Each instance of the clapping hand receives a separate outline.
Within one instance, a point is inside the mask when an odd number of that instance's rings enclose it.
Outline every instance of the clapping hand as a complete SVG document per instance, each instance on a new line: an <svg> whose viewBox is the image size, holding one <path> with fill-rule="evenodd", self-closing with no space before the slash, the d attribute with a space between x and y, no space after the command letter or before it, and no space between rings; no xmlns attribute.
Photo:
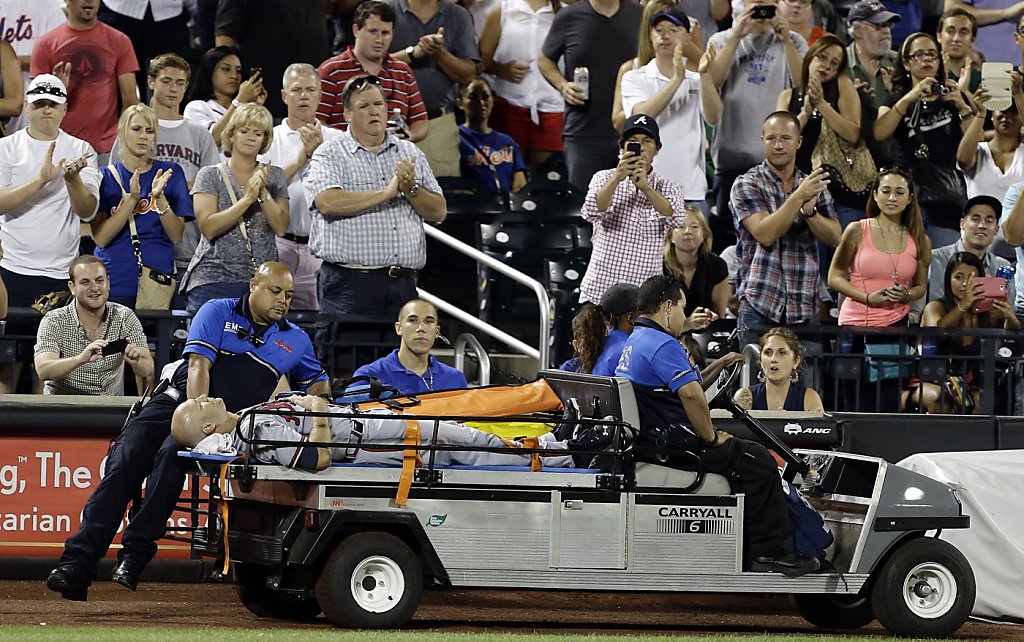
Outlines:
<svg viewBox="0 0 1024 642"><path fill-rule="evenodd" d="M88 165L88 161L92 156L92 152L87 152L74 159L63 163L63 175L65 179L71 178L76 176Z"/></svg>
<svg viewBox="0 0 1024 642"><path fill-rule="evenodd" d="M138 169L135 169L129 181L129 196L136 202L140 199L141 193L141 188L140 173Z"/></svg>
<svg viewBox="0 0 1024 642"><path fill-rule="evenodd" d="M818 196L827 189L830 182L829 177L829 173L823 168L820 167L813 171L802 180L793 194L802 205L812 200L816 201Z"/></svg>
<svg viewBox="0 0 1024 642"><path fill-rule="evenodd" d="M53 161L53 156L55 149L55 141L49 147L46 155L39 170L39 178L43 186L46 185L57 176L60 170L64 165L64 160L61 159L55 163Z"/></svg>
<svg viewBox="0 0 1024 642"><path fill-rule="evenodd" d="M398 191L402 193L408 193L416 183L416 168L414 159L409 159L405 160L401 160L396 163L396 174Z"/></svg>
<svg viewBox="0 0 1024 642"><path fill-rule="evenodd" d="M707 74L717 55L717 49L713 44L709 44L707 49L698 61L698 66L697 71L701 74Z"/></svg>
<svg viewBox="0 0 1024 642"><path fill-rule="evenodd" d="M62 61L55 64L52 70L52 74L61 80L66 89L68 87L72 70L72 66L70 62L66 61Z"/></svg>
<svg viewBox="0 0 1024 642"><path fill-rule="evenodd" d="M166 169L157 171L152 182L151 191L151 200L154 201L162 196L166 186L173 174L173 168Z"/></svg>
<svg viewBox="0 0 1024 642"><path fill-rule="evenodd" d="M266 164L260 164L252 174L246 186L244 197L253 202L257 201L260 197L265 187L268 176L268 168Z"/></svg>
<svg viewBox="0 0 1024 642"><path fill-rule="evenodd" d="M303 145L303 151L307 159L311 158L316 149L323 143L323 132L319 121L314 119L314 122L305 124L297 130L301 141Z"/></svg>
<svg viewBox="0 0 1024 642"><path fill-rule="evenodd" d="M823 89L820 81L816 78L810 78L807 84L805 103L809 103L812 108L817 108L823 99Z"/></svg>

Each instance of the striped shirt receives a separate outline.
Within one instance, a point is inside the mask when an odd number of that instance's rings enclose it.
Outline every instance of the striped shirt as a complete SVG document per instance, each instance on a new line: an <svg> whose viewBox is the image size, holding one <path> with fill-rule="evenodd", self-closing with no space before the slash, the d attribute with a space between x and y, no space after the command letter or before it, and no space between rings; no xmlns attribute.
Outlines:
<svg viewBox="0 0 1024 642"><path fill-rule="evenodd" d="M322 95L316 117L326 124L343 130L347 129L347 124L344 118L344 107L342 96L345 85L352 78L368 73L355 56L353 48L349 47L342 53L323 62L318 69L322 82ZM380 75L382 89L387 100L389 115L393 114L395 109L400 110L407 124L427 119L427 112L421 97L416 79L409 65L385 54Z"/></svg>
<svg viewBox="0 0 1024 642"><path fill-rule="evenodd" d="M737 178L732 188L730 201L737 238L737 295L740 300L746 300L758 313L775 321L781 321L785 315L787 323L803 323L817 318L820 280L817 244L811 229L798 212L788 231L769 246L760 244L742 223L743 219L758 213L770 213L779 209L790 195L795 191L805 175L797 169L790 190L786 192L782 181L769 167L767 162L762 162ZM836 219L832 198L827 189L818 196L816 206L820 215Z"/></svg>
<svg viewBox="0 0 1024 642"><path fill-rule="evenodd" d="M628 178L616 186L610 205L605 211L598 211L596 201L597 191L614 176L615 168L594 173L581 212L582 217L593 224L593 248L591 261L580 284L581 302L598 302L607 288L617 283L629 283L638 286L649 277L662 274L662 249L666 230L681 225L685 219L683 191L679 186L653 172L648 175L649 184L671 204L674 215L666 217L658 213L644 194Z"/></svg>
<svg viewBox="0 0 1024 642"><path fill-rule="evenodd" d="M77 367L61 378L44 382L44 394L117 396L124 395L123 379L124 353L118 353ZM92 341L88 336L78 316L76 303L73 299L69 304L51 311L40 322L34 354L56 353L60 359L79 355ZM125 338L133 345L147 347L148 343L140 321L131 309L120 304L108 302L105 319L99 338L111 341Z"/></svg>
<svg viewBox="0 0 1024 642"><path fill-rule="evenodd" d="M147 8L151 8L153 20L158 22L179 16L184 10L184 0L103 0L104 4L113 11L119 14L143 21Z"/></svg>
<svg viewBox="0 0 1024 642"><path fill-rule="evenodd" d="M350 132L346 132L318 147L310 161L304 183L306 195L312 216L309 245L312 254L326 261L340 265L371 267L397 266L412 269L422 269L426 260L425 236L420 217L406 199L400 195L354 216L324 216L315 208L315 200L321 193L334 188L354 192L364 192L384 189L395 175L395 166L399 160L415 158L418 181L424 188L439 194L441 190L422 151L413 143L389 134L377 152L371 152L359 143Z"/></svg>

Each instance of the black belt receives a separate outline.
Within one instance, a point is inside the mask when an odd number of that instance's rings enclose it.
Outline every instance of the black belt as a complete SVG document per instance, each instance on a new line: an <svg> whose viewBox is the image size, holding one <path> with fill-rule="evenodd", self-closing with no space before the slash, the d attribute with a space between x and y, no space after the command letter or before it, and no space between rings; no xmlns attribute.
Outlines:
<svg viewBox="0 0 1024 642"><path fill-rule="evenodd" d="M354 268L336 264L331 264L340 269L365 274L380 274L385 275L391 278L415 278L417 274L417 270L396 266L392 266L376 268Z"/></svg>
<svg viewBox="0 0 1024 642"><path fill-rule="evenodd" d="M446 106L436 109L428 109L427 111L428 119L434 119L453 112L453 108L450 106Z"/></svg>
<svg viewBox="0 0 1024 642"><path fill-rule="evenodd" d="M289 233L283 234L282 238L286 240L301 244L308 244L309 236L302 236Z"/></svg>

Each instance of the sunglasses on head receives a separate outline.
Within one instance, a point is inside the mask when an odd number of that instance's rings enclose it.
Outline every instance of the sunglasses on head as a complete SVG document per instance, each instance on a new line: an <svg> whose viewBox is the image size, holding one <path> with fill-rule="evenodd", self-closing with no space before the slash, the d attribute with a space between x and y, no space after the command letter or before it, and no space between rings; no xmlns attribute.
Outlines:
<svg viewBox="0 0 1024 642"><path fill-rule="evenodd" d="M26 92L26 96L43 95L49 95L61 98L67 98L66 92L58 86L48 83L40 83L35 87Z"/></svg>
<svg viewBox="0 0 1024 642"><path fill-rule="evenodd" d="M238 328L236 331L236 337L240 340L247 341L257 349L265 344L265 340L261 337L243 328Z"/></svg>
<svg viewBox="0 0 1024 642"><path fill-rule="evenodd" d="M913 179L912 175L909 169L898 165L891 165L879 169L878 173L879 177L889 174L896 174L908 179Z"/></svg>
<svg viewBox="0 0 1024 642"><path fill-rule="evenodd" d="M353 94L365 88L366 86L372 84L381 87L381 79L374 75L364 75L351 79L345 87L343 93L343 101Z"/></svg>

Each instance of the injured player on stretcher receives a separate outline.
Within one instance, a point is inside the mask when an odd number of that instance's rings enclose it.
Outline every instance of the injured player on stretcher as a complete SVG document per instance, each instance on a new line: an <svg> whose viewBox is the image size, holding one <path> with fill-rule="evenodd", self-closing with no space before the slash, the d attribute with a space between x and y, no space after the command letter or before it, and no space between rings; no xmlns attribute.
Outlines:
<svg viewBox="0 0 1024 642"><path fill-rule="evenodd" d="M172 418L172 434L181 445L204 454L250 454L257 460L298 469L321 471L333 462L402 464L404 447L408 431L408 419L385 409L372 409L373 418L352 418L353 406L330 404L318 396L300 396L261 404L236 413L227 411L222 399L202 396L180 404ZM441 421L436 432L436 445L503 449L507 452L435 451L434 465L458 464L480 466L530 466L533 453L516 453L524 444L461 424ZM550 467L574 467L573 456L565 450L598 450L608 446L612 435L601 425L573 439L560 442L551 432L538 437L536 447L553 452L541 454L544 465ZM434 421L422 420L420 445L430 446L434 438ZM332 448L305 446L309 443L335 443L344 445ZM270 442L290 442L296 445L247 444L256 440ZM309 415L305 412L330 413L330 417ZM245 431L245 440L239 432Z"/></svg>

